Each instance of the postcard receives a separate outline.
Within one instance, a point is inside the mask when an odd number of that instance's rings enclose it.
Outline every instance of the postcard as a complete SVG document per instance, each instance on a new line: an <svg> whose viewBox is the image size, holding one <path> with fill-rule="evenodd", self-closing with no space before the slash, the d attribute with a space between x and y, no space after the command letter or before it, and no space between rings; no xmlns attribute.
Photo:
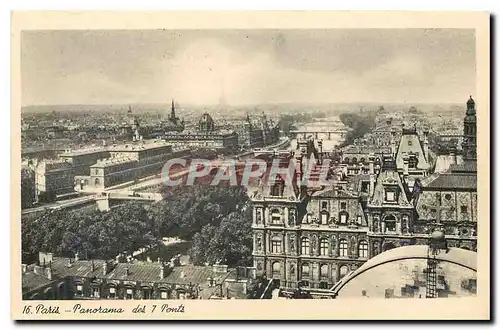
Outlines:
<svg viewBox="0 0 500 330"><path fill-rule="evenodd" d="M113 12L90 12L16 12L12 14L11 318L24 320L490 320L490 14L479 12Z"/></svg>

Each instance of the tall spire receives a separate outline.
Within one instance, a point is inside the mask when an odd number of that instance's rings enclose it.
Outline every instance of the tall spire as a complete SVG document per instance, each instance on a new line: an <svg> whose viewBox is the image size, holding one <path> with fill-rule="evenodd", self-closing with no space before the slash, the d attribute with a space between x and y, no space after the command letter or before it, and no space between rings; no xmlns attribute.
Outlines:
<svg viewBox="0 0 500 330"><path fill-rule="evenodd" d="M174 99L172 99L171 104L171 111L170 118L171 120L175 120L176 118L175 112L175 108Z"/></svg>

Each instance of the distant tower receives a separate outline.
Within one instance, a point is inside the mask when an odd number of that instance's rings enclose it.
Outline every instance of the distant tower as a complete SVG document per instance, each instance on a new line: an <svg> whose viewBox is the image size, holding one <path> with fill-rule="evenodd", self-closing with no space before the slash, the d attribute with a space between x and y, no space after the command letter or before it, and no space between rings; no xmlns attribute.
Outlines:
<svg viewBox="0 0 500 330"><path fill-rule="evenodd" d="M175 104L173 99L172 98L171 104L171 108L170 119L169 117L170 121L171 121L175 123L177 120L175 112Z"/></svg>
<svg viewBox="0 0 500 330"><path fill-rule="evenodd" d="M467 107L466 114L464 118L464 135L462 144L463 158L465 160L477 160L477 150L476 131L477 127L476 122L476 111L475 102L472 98L472 95L467 102Z"/></svg>

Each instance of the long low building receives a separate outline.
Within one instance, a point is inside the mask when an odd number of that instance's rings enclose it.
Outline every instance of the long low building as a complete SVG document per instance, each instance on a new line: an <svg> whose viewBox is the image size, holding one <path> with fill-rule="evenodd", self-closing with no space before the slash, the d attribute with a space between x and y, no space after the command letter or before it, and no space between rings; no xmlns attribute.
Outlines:
<svg viewBox="0 0 500 330"><path fill-rule="evenodd" d="M116 260L82 260L77 257L69 258L53 257L51 253L40 252L38 264L28 265L22 265L22 294L24 300L94 300L119 299L123 300L144 299L211 299L216 293L221 291L218 285L224 285L225 289L222 293L226 295L242 284L237 281L226 281L235 273L225 265L202 266L182 265L179 256L172 258L169 262L157 261L148 261L120 262ZM243 292L246 293L246 281L243 281ZM246 273L239 278L244 280Z"/></svg>

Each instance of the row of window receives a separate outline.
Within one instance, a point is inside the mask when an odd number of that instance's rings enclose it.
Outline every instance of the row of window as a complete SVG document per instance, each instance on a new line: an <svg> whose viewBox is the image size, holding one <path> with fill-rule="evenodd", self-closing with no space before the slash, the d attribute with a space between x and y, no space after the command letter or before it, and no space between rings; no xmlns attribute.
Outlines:
<svg viewBox="0 0 500 330"><path fill-rule="evenodd" d="M90 297L94 298L98 298L117 299L117 288L113 287L109 287L106 295L100 296L103 294L100 287L96 286L92 286L90 289ZM134 289L130 288L126 288L124 291L123 298L127 300L135 299L133 294L140 293L142 299L151 299L153 290L149 288L144 288L138 292ZM77 284L76 287L75 297L85 297L88 295L84 291L83 285ZM168 295L167 291L160 291L160 299L167 299Z"/></svg>
<svg viewBox="0 0 500 330"><path fill-rule="evenodd" d="M328 280L330 276L329 275L329 267L326 263L319 266L319 278L322 280ZM309 277L311 274L311 268L309 262L304 262L301 266L301 270L300 277ZM282 271L281 267L282 265L280 261L276 261L272 263L272 273L276 276L280 276ZM344 277L349 271L348 266L344 265L339 268L339 272L340 278Z"/></svg>
<svg viewBox="0 0 500 330"><path fill-rule="evenodd" d="M302 255L311 255L311 250L310 241L308 237L303 237L300 242L300 251ZM329 255L329 241L326 237L319 240L319 251L320 255L325 256ZM367 241L363 240L358 243L358 256L364 258L368 258L368 245ZM339 256L348 256L348 241L345 239L340 239L338 246ZM283 252L281 240L271 240L271 252L279 254Z"/></svg>

